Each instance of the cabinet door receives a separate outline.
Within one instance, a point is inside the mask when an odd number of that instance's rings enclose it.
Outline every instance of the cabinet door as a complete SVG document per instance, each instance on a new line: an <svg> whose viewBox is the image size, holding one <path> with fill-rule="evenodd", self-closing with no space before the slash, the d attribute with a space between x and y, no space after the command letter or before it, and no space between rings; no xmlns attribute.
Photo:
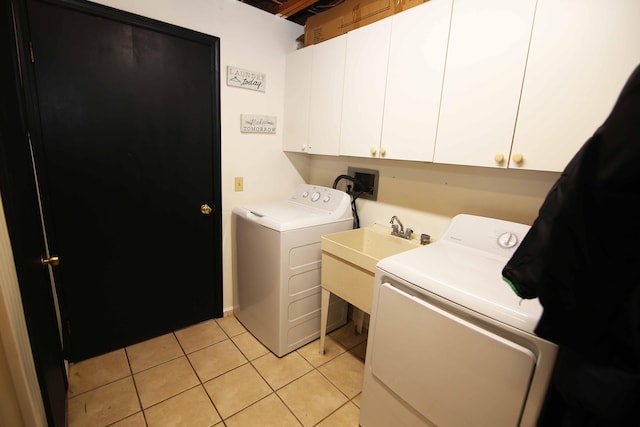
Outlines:
<svg viewBox="0 0 640 427"><path fill-rule="evenodd" d="M309 114L313 45L290 53L287 57L285 75L286 79L284 103L283 148L284 151L302 152L307 152L308 138Z"/></svg>
<svg viewBox="0 0 640 427"><path fill-rule="evenodd" d="M312 71L309 119L309 137L308 142L309 152L313 154L334 155L339 155L340 129L341 123L346 43L347 34L314 45L312 64Z"/></svg>
<svg viewBox="0 0 640 427"><path fill-rule="evenodd" d="M434 158L434 162L477 166L506 167L512 141L534 14L535 0L455 0L453 9L448 52ZM495 161L496 156L502 156L502 161Z"/></svg>
<svg viewBox="0 0 640 427"><path fill-rule="evenodd" d="M561 171L582 145L607 118L625 82L640 60L640 2L633 0L602 1L598 0L538 0L529 56L524 82L520 110L513 143L513 153L521 153L524 160L517 166L526 169Z"/></svg>
<svg viewBox="0 0 640 427"><path fill-rule="evenodd" d="M340 155L367 157L378 157L381 134L391 23L391 19L387 18L347 33L347 41L341 129L340 148Z"/></svg>
<svg viewBox="0 0 640 427"><path fill-rule="evenodd" d="M452 7L452 0L434 0L393 16L391 34L381 144L381 157L406 160L432 161L435 141Z"/></svg>

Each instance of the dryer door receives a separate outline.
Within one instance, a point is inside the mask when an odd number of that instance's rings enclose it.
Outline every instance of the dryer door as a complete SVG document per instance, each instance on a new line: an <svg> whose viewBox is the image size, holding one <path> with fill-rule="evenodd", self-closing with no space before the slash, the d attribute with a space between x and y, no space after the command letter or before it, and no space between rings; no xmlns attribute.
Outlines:
<svg viewBox="0 0 640 427"><path fill-rule="evenodd" d="M536 361L535 355L529 350L437 307L388 283L383 283L380 288L377 306L373 308L375 315L374 337L370 337L371 369L374 376L383 383L420 414L436 425L449 426L485 425L494 427L518 425L520 420Z"/></svg>

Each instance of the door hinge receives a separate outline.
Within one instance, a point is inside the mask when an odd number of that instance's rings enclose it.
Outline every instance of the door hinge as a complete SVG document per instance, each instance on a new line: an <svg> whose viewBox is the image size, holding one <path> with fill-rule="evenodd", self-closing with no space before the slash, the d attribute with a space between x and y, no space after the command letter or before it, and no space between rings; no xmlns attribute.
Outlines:
<svg viewBox="0 0 640 427"><path fill-rule="evenodd" d="M31 63L35 63L34 51L33 50L33 45L31 41L29 41L29 47Z"/></svg>

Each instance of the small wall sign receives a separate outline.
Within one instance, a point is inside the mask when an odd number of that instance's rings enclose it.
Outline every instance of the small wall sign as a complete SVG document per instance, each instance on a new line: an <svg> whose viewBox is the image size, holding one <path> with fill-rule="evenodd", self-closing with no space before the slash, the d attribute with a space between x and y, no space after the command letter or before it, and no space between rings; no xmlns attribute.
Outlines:
<svg viewBox="0 0 640 427"><path fill-rule="evenodd" d="M266 92L266 74L242 69L230 66L227 66L227 85L230 86L248 89L262 92Z"/></svg>
<svg viewBox="0 0 640 427"><path fill-rule="evenodd" d="M276 134L276 117L274 116L255 115L247 114L241 114L241 133L257 133Z"/></svg>

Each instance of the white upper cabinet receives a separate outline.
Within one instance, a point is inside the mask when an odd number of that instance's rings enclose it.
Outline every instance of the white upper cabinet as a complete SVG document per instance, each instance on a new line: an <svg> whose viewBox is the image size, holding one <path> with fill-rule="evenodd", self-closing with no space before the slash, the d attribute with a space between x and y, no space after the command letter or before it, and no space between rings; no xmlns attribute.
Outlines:
<svg viewBox="0 0 640 427"><path fill-rule="evenodd" d="M283 150L316 154L423 161L461 165L553 171L561 171L576 152L607 118L625 82L640 60L640 0L433 0L335 38L291 53L287 58L283 136Z"/></svg>
<svg viewBox="0 0 640 427"><path fill-rule="evenodd" d="M476 166L507 167L512 142L534 16L535 0L455 0L453 9L435 153L434 162Z"/></svg>
<svg viewBox="0 0 640 427"><path fill-rule="evenodd" d="M314 46L312 65L312 72L310 102L308 152L313 154L334 155L339 155L340 132L346 46L346 34L331 39Z"/></svg>
<svg viewBox="0 0 640 427"><path fill-rule="evenodd" d="M339 155L339 149L346 43L346 34L319 44L309 46L291 53L287 56L286 71L284 124L283 137L283 150L288 151L327 155Z"/></svg>
<svg viewBox="0 0 640 427"><path fill-rule="evenodd" d="M380 157L407 160L432 161L437 127L452 7L453 0L433 0L393 16L392 23L381 141L379 151Z"/></svg>
<svg viewBox="0 0 640 427"><path fill-rule="evenodd" d="M529 56L524 82L520 107L513 145L513 153L523 156L520 164L510 163L510 167L539 170L561 171L583 144L607 118L625 82L640 60L640 1L636 0L538 0Z"/></svg>
<svg viewBox="0 0 640 427"><path fill-rule="evenodd" d="M314 45L290 53L287 57L285 76L286 80L284 102L283 147L283 151L303 152L307 152L309 123L311 84L312 56Z"/></svg>
<svg viewBox="0 0 640 427"><path fill-rule="evenodd" d="M386 80L391 24L391 19L387 18L347 33L347 39L344 90L343 95L340 146L340 155L357 156L378 157L381 137Z"/></svg>

